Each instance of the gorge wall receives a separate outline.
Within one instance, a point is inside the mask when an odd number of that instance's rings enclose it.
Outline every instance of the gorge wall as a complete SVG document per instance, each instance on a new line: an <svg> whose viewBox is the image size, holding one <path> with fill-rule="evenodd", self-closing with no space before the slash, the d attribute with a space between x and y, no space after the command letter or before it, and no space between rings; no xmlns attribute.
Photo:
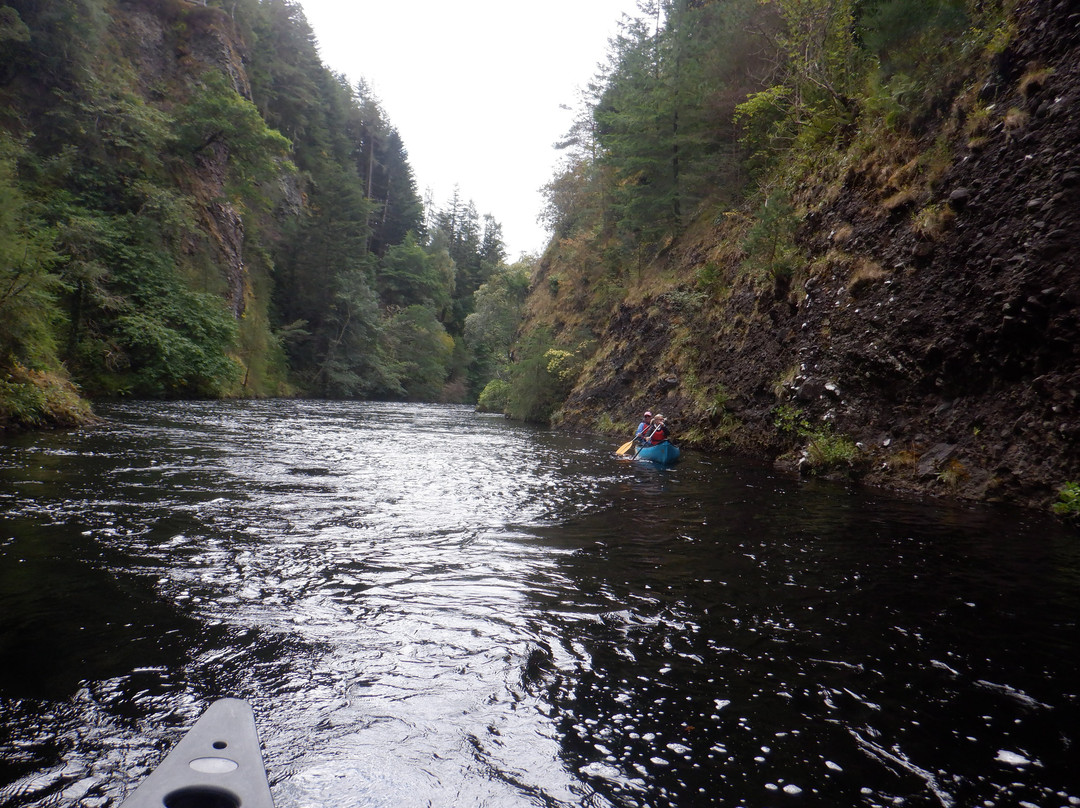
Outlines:
<svg viewBox="0 0 1080 808"><path fill-rule="evenodd" d="M838 155L829 187L807 181L791 202L804 214L795 237L806 263L788 282L769 286L729 272L730 283L703 297L699 280L704 267L732 267L733 249L723 222L698 223L631 281L626 297L599 331L597 350L557 418L585 428L634 422L644 407L664 412L687 443L707 448L732 447L767 454L788 468L799 465L799 445L777 425L781 413L856 441L860 452L850 472L872 483L920 492L1046 507L1063 483L1080 479L1080 19L1080 4L1066 0L1029 0L1016 11L1014 39L969 92L988 113L980 125L957 112L920 138L922 144L948 143L950 162L933 183L920 192L902 192L904 175L914 163ZM549 249L534 281L533 321L559 319L549 279L574 262L566 244Z"/></svg>

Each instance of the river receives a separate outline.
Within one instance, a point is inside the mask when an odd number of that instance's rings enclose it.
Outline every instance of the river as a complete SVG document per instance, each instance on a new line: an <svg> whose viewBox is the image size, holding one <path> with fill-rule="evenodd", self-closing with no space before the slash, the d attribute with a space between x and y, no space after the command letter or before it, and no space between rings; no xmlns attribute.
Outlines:
<svg viewBox="0 0 1080 808"><path fill-rule="evenodd" d="M517 425L458 406L277 401L125 404L103 407L104 423L93 429L12 437L0 443L0 806L105 808L119 803L215 698L234 695L253 704L277 808L407 807L884 806L1080 806L1080 536L1038 513L910 500L781 473L741 458L688 452L673 470L613 457L618 440Z"/></svg>

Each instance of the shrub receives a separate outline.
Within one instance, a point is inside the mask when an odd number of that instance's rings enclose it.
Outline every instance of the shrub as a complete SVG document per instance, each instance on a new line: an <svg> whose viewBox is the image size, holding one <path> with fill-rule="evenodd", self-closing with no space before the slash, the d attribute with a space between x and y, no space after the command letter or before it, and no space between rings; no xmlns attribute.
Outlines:
<svg viewBox="0 0 1080 808"><path fill-rule="evenodd" d="M1080 482L1066 482L1059 492L1059 500L1051 505L1052 511L1058 516L1075 521L1080 521Z"/></svg>
<svg viewBox="0 0 1080 808"><path fill-rule="evenodd" d="M795 246L794 237L799 220L785 193L777 193L767 199L758 212L756 221L751 227L743 244L747 266L757 270L774 282L790 279L801 258Z"/></svg>
<svg viewBox="0 0 1080 808"><path fill-rule="evenodd" d="M852 467L858 455L858 449L854 442L845 436L837 435L827 431L818 431L811 436L806 448L806 457L811 469L812 473L818 474L838 469L848 469Z"/></svg>
<svg viewBox="0 0 1080 808"><path fill-rule="evenodd" d="M810 433L810 424L800 409L790 404L783 404L778 406L774 412L774 426L781 434L788 438L802 438Z"/></svg>
<svg viewBox="0 0 1080 808"><path fill-rule="evenodd" d="M616 424L608 412L603 412L596 416L594 429L598 432L604 434L614 434L626 431L632 431L633 427L629 427L625 424Z"/></svg>
<svg viewBox="0 0 1080 808"><path fill-rule="evenodd" d="M493 412L500 413L505 412L509 398L511 386L509 382L501 379L492 379L485 387L478 397L477 408L478 412Z"/></svg>
<svg viewBox="0 0 1080 808"><path fill-rule="evenodd" d="M913 216L912 225L914 232L922 238L930 240L938 240L951 225L955 218L955 213L948 204L935 203L927 206Z"/></svg>

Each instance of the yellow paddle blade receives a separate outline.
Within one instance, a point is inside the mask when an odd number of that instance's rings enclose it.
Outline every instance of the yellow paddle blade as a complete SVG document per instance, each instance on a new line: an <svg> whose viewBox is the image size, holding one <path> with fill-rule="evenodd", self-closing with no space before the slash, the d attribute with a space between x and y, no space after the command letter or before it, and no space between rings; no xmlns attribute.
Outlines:
<svg viewBox="0 0 1080 808"><path fill-rule="evenodd" d="M632 447L634 442L635 441L631 440L617 449L616 454L620 456L625 455Z"/></svg>

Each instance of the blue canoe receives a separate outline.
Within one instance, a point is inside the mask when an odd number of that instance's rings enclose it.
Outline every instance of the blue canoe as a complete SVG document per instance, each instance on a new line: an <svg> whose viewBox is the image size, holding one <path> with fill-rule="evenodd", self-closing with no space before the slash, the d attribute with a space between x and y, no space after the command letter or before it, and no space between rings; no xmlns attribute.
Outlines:
<svg viewBox="0 0 1080 808"><path fill-rule="evenodd" d="M649 461L661 465L671 465L677 462L680 455L680 451L678 447L668 441L665 441L654 446L648 446L641 449L637 454L635 459Z"/></svg>

